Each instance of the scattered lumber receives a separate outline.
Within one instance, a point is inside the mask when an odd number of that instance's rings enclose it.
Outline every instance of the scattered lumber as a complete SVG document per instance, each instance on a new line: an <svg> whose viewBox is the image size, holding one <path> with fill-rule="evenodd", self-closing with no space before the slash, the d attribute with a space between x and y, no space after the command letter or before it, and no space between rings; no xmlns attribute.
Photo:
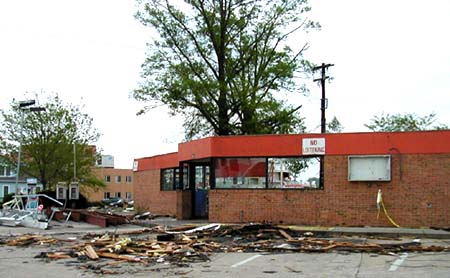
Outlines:
<svg viewBox="0 0 450 278"><path fill-rule="evenodd" d="M293 239L286 231L282 229L278 229L278 232L287 240L293 240Z"/></svg>
<svg viewBox="0 0 450 278"><path fill-rule="evenodd" d="M99 259L99 257L96 252L91 245L86 245L85 248L86 254L91 260L95 260Z"/></svg>
<svg viewBox="0 0 450 278"><path fill-rule="evenodd" d="M61 247L60 250L46 252L38 257L54 260L85 257L84 262L95 261L99 262L110 261L106 264L121 263L141 263L145 264L167 262L183 264L190 262L207 261L210 253L217 252L331 252L337 251L360 252L386 254L409 252L450 252L450 246L423 246L420 241L379 244L359 242L354 240L335 240L311 237L305 237L303 233L284 227L265 224L229 225L210 224L205 226L187 225L173 229L168 229L159 226L155 228L123 233L106 234L90 234L71 242L40 235L25 235L0 239L0 245L16 246L18 247L51 244ZM291 272L298 272L294 268Z"/></svg>
<svg viewBox="0 0 450 278"><path fill-rule="evenodd" d="M6 241L6 245L11 246L27 246L33 244L45 245L54 243L58 240L52 238L40 235L22 235L24 236L19 236L13 239L12 239Z"/></svg>

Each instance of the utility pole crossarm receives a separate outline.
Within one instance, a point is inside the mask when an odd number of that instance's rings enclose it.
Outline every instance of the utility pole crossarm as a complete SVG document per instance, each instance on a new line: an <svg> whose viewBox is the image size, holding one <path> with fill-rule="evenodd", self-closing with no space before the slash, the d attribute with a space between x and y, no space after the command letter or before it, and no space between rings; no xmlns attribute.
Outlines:
<svg viewBox="0 0 450 278"><path fill-rule="evenodd" d="M322 63L322 65L314 67L313 70L314 71L318 70L319 69L325 69L329 67L334 66L334 64L328 64Z"/></svg>

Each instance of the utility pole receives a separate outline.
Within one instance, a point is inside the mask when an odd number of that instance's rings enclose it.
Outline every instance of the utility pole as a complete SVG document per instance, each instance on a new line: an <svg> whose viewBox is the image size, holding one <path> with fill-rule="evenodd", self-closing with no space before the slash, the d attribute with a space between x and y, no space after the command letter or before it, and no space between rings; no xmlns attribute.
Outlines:
<svg viewBox="0 0 450 278"><path fill-rule="evenodd" d="M334 64L328 64L322 63L322 65L313 68L313 71L319 70L320 68L321 72L321 77L317 79L312 80L315 81L320 81L322 91L321 104L321 133L326 133L326 123L325 110L327 107L327 100L325 96L325 81L329 78L326 74L326 69L329 67L334 66ZM324 156L320 156L320 160L319 187L322 188L324 187Z"/></svg>
<svg viewBox="0 0 450 278"><path fill-rule="evenodd" d="M20 113L19 132L19 145L17 162L16 175L15 185L17 191L19 180L20 170L21 158L23 135L23 127L24 115L25 111L37 112L44 111L45 111L45 107L30 107L35 104L35 100L26 100L24 101L19 101L18 104L17 109L18 107L18 113Z"/></svg>
<svg viewBox="0 0 450 278"><path fill-rule="evenodd" d="M73 146L74 162L74 169L73 167L74 176L73 181L75 182L77 181L76 174L76 144L74 141Z"/></svg>
<svg viewBox="0 0 450 278"><path fill-rule="evenodd" d="M322 90L321 107L321 133L326 133L326 123L325 110L327 107L327 100L325 96L325 80L329 78L326 74L326 69L329 67L334 66L334 64L328 64L322 63L322 65L313 68L313 71L319 70L320 68L321 72L321 78L314 79L313 81L320 81Z"/></svg>

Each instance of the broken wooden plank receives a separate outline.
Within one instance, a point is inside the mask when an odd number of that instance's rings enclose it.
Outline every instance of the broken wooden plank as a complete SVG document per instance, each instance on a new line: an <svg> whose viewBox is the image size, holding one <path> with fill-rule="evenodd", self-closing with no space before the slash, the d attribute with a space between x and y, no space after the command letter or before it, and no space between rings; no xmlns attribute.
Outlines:
<svg viewBox="0 0 450 278"><path fill-rule="evenodd" d="M115 253L103 252L97 252L98 257L107 258L119 260L122 260L130 262L139 262L142 260L138 257L126 255L120 255Z"/></svg>
<svg viewBox="0 0 450 278"><path fill-rule="evenodd" d="M194 229L194 228L198 227L198 225L192 224L187 224L185 225L180 226L176 227L175 227L168 229L165 230L168 232L173 232L177 231L178 232L188 230Z"/></svg>
<svg viewBox="0 0 450 278"><path fill-rule="evenodd" d="M56 252L54 253L48 253L46 254L47 258L56 260L59 259L68 259L72 257L69 254L60 252Z"/></svg>
<svg viewBox="0 0 450 278"><path fill-rule="evenodd" d="M99 257L96 252L91 245L87 245L85 246L86 254L91 260L95 260L99 259Z"/></svg>
<svg viewBox="0 0 450 278"><path fill-rule="evenodd" d="M292 237L285 231L281 229L278 230L278 231L282 236L288 240L292 240Z"/></svg>

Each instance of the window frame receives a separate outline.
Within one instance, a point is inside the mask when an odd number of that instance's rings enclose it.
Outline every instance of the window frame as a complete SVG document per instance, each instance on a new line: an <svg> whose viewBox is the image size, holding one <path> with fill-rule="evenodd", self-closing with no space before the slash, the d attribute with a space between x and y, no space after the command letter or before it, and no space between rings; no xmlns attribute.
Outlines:
<svg viewBox="0 0 450 278"><path fill-rule="evenodd" d="M130 175L126 175L125 182L128 183L132 183L132 176Z"/></svg>
<svg viewBox="0 0 450 278"><path fill-rule="evenodd" d="M178 167L175 167L171 168L164 168L160 170L160 191L175 191L177 188L177 169L179 172L179 168ZM166 186L164 180L165 182L165 172L167 171L171 171L171 175L172 175L171 179L172 184L170 186ZM179 183L179 179L178 177L178 181Z"/></svg>
<svg viewBox="0 0 450 278"><path fill-rule="evenodd" d="M116 175L115 178L115 183L121 183L121 179L122 181L121 176L122 175Z"/></svg>
<svg viewBox="0 0 450 278"><path fill-rule="evenodd" d="M0 164L0 177L11 177L15 176L15 172L13 168L14 167L12 167L8 165Z"/></svg>
<svg viewBox="0 0 450 278"><path fill-rule="evenodd" d="M127 200L131 200L132 198L132 192L125 192L125 199Z"/></svg>
<svg viewBox="0 0 450 278"><path fill-rule="evenodd" d="M324 174L324 166L325 155L299 155L297 156L263 156L229 157L216 157L212 158L211 163L211 173L213 176L212 178L211 189L224 190L324 190L324 183L325 179ZM292 188L286 187L269 187L269 174L268 170L269 166L269 158L283 159L281 158L295 158L304 159L317 158L319 162L320 173L318 177L319 179L317 187L296 187ZM216 160L221 159L245 159L248 158L261 158L265 159L266 166L265 169L265 186L256 188L246 187L232 187L234 188L217 187L216 178Z"/></svg>
<svg viewBox="0 0 450 278"><path fill-rule="evenodd" d="M212 177L212 182L211 187L212 189L229 190L261 190L268 189L267 186L268 182L267 177L267 157L262 157L252 156L250 157L217 157L212 159L211 164L210 174ZM259 176L259 178L264 178L264 182L263 187L228 187L230 188L224 187L218 187L217 184L217 171L216 173L217 168L216 166L217 160L221 160L219 159L226 159L231 160L235 159L239 160L240 159L264 159L265 163L264 176L265 177ZM239 180L243 183L245 183L245 179L246 177L233 177L229 176L231 177L225 177L223 178L233 179L233 184L234 186L234 181L238 181ZM250 179L256 177L248 177Z"/></svg>
<svg viewBox="0 0 450 278"><path fill-rule="evenodd" d="M110 183L111 181L111 176L110 175L106 175L104 176L104 180L106 183Z"/></svg>
<svg viewBox="0 0 450 278"><path fill-rule="evenodd" d="M10 195L10 186L6 184L4 184L3 187L3 198L7 196L9 193Z"/></svg>
<svg viewBox="0 0 450 278"><path fill-rule="evenodd" d="M269 164L270 159L277 160L290 160L294 159L299 160L308 160L317 159L317 165L314 166L318 168L318 174L314 177L309 177L308 181L313 178L315 178L316 182L315 186L311 186L311 184L303 183L297 184L300 186L296 186L295 183L290 184L294 186L290 187L289 183L283 184L285 183L284 174L282 178L281 176L283 167L285 162L283 161L279 174L279 179L275 181L280 184L278 187L273 185L273 179L272 182L272 187L270 187L270 181L269 168L267 171L267 177L268 181L267 185L267 189L272 189L295 190L314 190L323 189L323 172L321 164L323 163L323 155L308 155L306 156L288 156L290 157L282 156L275 156L267 157L268 162L268 168ZM297 177L295 177L295 174L301 174L301 172L293 173L294 175L294 181L297 181ZM288 170L287 166L285 169Z"/></svg>

